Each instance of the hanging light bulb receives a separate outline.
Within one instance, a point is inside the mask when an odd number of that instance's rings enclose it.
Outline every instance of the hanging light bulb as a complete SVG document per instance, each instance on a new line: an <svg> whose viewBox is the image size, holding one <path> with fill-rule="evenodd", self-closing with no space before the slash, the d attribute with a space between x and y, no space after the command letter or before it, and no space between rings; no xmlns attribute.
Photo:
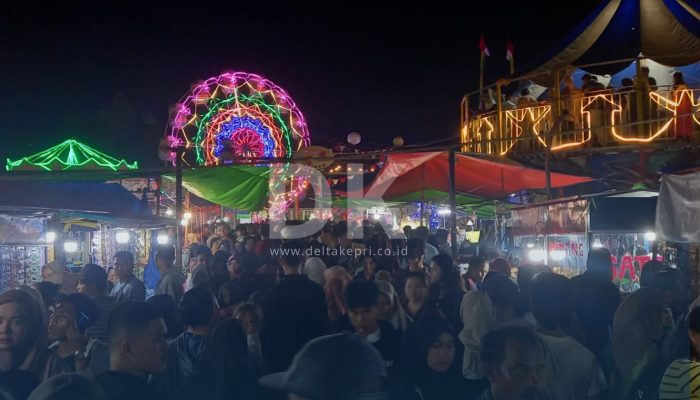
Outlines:
<svg viewBox="0 0 700 400"><path fill-rule="evenodd" d="M74 240L64 241L64 251L67 253L73 253L77 252L78 248L78 243Z"/></svg>
<svg viewBox="0 0 700 400"><path fill-rule="evenodd" d="M129 243L130 237L129 231L121 230L116 233L115 238L117 243L121 244L125 244Z"/></svg>
<svg viewBox="0 0 700 400"><path fill-rule="evenodd" d="M172 209L168 209L165 211L165 215L168 216L172 216L174 213Z"/></svg>
<svg viewBox="0 0 700 400"><path fill-rule="evenodd" d="M47 243L51 243L55 242L56 238L56 233L51 231L46 233L46 241Z"/></svg>
<svg viewBox="0 0 700 400"><path fill-rule="evenodd" d="M168 235L164 233L160 233L157 237L157 243L161 245L167 244L169 243L169 239Z"/></svg>
<svg viewBox="0 0 700 400"><path fill-rule="evenodd" d="M190 212L185 212L183 215L184 219L186 220L190 220L192 217L192 213Z"/></svg>

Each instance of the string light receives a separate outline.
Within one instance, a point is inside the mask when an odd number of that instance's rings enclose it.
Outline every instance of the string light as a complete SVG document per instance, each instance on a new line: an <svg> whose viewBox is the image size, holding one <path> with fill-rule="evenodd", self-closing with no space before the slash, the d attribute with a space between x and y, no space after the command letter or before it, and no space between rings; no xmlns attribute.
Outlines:
<svg viewBox="0 0 700 400"><path fill-rule="evenodd" d="M16 169L35 170L37 169L49 171L58 170L66 170L84 167L97 166L113 170L133 170L138 169L138 163L136 162L130 164L123 160L119 160L100 152L73 139L69 139L56 146L30 156L14 161L7 159L6 166L6 171L11 171Z"/></svg>

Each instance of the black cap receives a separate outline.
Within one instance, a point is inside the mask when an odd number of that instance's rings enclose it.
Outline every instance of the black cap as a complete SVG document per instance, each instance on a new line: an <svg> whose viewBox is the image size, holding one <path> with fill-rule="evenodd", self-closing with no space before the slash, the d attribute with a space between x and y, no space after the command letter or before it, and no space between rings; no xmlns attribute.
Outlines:
<svg viewBox="0 0 700 400"><path fill-rule="evenodd" d="M81 270L79 276L79 280L87 284L92 284L98 286L105 283L108 278L108 276L104 268L98 265L94 264L86 264Z"/></svg>

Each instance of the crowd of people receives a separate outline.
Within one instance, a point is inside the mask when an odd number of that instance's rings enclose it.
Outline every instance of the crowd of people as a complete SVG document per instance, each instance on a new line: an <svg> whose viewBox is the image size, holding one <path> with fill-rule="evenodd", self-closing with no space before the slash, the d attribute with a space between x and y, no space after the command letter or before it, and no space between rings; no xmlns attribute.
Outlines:
<svg viewBox="0 0 700 400"><path fill-rule="evenodd" d="M52 279L0 293L0 399L17 400L61 399L152 400L203 399L338 399L477 400L691 399L700 397L700 312L681 273L650 261L642 288L623 297L612 281L611 254L604 248L590 250L585 274L571 279L554 273L545 265L514 265L497 254L488 258L470 257L468 270L461 274L444 232L430 233L427 228L405 229L406 239L391 239L378 227L363 222L361 240L345 222L327 223L319 233L302 240L271 240L266 224L253 232L240 227L233 233L225 222L183 254L184 270L175 267L176 255L173 245L159 245L155 252L160 279L148 300L145 284L134 275L134 256L127 252L118 252L112 261L117 283L112 285L106 268L90 263L81 268L75 288L53 283L60 270L51 265L45 276Z"/></svg>

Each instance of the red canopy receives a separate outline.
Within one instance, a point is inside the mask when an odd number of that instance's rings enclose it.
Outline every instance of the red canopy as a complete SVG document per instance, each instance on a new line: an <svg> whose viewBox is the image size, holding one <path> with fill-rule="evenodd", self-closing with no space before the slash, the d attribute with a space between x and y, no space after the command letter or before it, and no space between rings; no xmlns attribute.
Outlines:
<svg viewBox="0 0 700 400"><path fill-rule="evenodd" d="M449 193L449 172L448 151L441 152L426 152L390 154L380 172L367 191L367 197L381 197L386 201L423 190L437 190ZM502 198L525 189L546 189L545 172L515 164L509 164L491 161L460 154L456 154L455 173L456 192L490 198ZM551 184L553 188L567 186L591 181L591 178L555 173L551 173Z"/></svg>

